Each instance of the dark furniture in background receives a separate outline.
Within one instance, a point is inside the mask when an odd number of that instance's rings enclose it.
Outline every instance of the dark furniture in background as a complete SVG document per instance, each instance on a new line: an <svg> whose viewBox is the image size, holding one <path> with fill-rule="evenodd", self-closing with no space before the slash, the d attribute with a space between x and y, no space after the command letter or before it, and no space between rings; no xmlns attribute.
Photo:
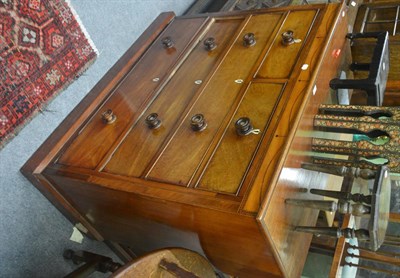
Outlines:
<svg viewBox="0 0 400 278"><path fill-rule="evenodd" d="M201 13L219 12L223 12L237 10L251 10L255 9L266 8L283 7L289 5L293 0L198 0L184 13L187 15L193 15Z"/></svg>

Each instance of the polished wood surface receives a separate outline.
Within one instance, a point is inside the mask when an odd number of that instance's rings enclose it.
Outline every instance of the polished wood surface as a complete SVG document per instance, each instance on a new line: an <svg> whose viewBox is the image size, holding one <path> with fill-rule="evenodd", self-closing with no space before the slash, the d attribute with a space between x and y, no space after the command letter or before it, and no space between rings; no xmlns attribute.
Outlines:
<svg viewBox="0 0 400 278"><path fill-rule="evenodd" d="M248 84L247 80L251 72L264 49L266 44L271 41L274 29L276 28L276 23L280 21L282 16L279 12L278 14L264 14L252 16L242 30L221 64L208 83L200 97L181 123L174 137L150 170L147 177L151 179L175 183L187 186L190 182L200 162L202 161L204 154L209 148L212 141L221 128L223 121L228 115L235 100ZM200 133L193 132L187 125L191 117L199 113L204 114L208 125L207 129ZM249 32L254 32L257 36L257 43L252 47L244 47L242 37ZM257 33L258 26L266 27Z"/></svg>
<svg viewBox="0 0 400 278"><path fill-rule="evenodd" d="M161 15L133 48L124 56L21 170L74 223L80 222L99 240L106 239L129 247L140 255L156 249L174 246L187 248L204 254L216 267L229 274L244 277L298 277L302 269L310 241L309 235L293 232L293 226L310 224L316 220L316 214L306 209L294 209L284 205L284 198L303 197L308 187L323 188L326 177L300 169L301 162L309 160L307 152L312 134L312 117L319 103L330 102L329 80L336 76L345 39L347 16L345 4L322 4L297 7L174 18L169 14ZM249 117L253 125L260 133L241 136L236 132L235 123L240 117ZM194 114L203 114L207 123L205 131L194 131L190 125L190 120ZM151 113L157 113L162 122L158 129L149 129L144 120ZM289 28L294 30L295 44L282 45L282 36ZM106 124L100 114L111 108L117 117L114 123ZM254 33L256 43L251 46L245 44L243 38L247 33ZM161 42L167 35L176 40L175 45L166 49ZM218 46L212 50L206 48L203 41L212 36Z"/></svg>
<svg viewBox="0 0 400 278"><path fill-rule="evenodd" d="M152 43L160 34L163 30L171 21L174 17L174 13L163 13L151 24L131 47L127 51L121 58L96 85L89 93L66 118L61 124L59 128L54 131L23 166L20 170L52 204L68 219L73 223L82 223L88 230L91 235L99 240L103 239L88 220L84 217L58 192L56 188L43 177L41 173L49 164L63 149L68 141L87 121L90 116L114 87L130 70Z"/></svg>
<svg viewBox="0 0 400 278"><path fill-rule="evenodd" d="M318 10L307 10L303 11L292 11L287 17L281 29L280 34L289 30L293 32L294 39L298 41L288 46L282 46L282 41L279 39L276 40L269 51L267 56L257 73L257 78L280 79L285 79L289 78L295 64L302 48L305 45L314 20L315 20Z"/></svg>
<svg viewBox="0 0 400 278"><path fill-rule="evenodd" d="M211 52L205 51L202 43L197 44L195 48L176 73L173 79L163 88L163 92L150 106L147 110L150 113L154 112L158 113L162 121L162 125L159 129L151 130L146 127L143 118L147 116L146 114L139 120L129 133L127 137L121 145L115 152L112 158L105 167L105 171L118 174L139 177L145 174L144 171L165 140L169 133L174 132L173 128L176 123L178 118L182 113L201 85L194 83L198 80L206 80L209 73L223 57L225 48L231 40L244 18L239 18L225 21L219 20L214 21L202 38L214 37L218 43L217 48Z"/></svg>
<svg viewBox="0 0 400 278"><path fill-rule="evenodd" d="M317 70L313 73L319 75L315 82L310 84L307 90L298 94L305 94L290 106L286 106L289 110L287 125L280 125L280 129L287 128L284 133L287 137L284 143L283 154L280 161L281 172L275 171L272 181L273 188L269 189L267 196L264 200L258 217L263 227L270 236L280 257L286 268L289 277L297 277L301 274L296 267L289 263L295 260L301 260L305 263L305 256L302 256L300 251L310 245L311 237L303 237L293 232L294 226L300 226L306 223L315 225L316 213L308 210L301 212L296 208L285 206L284 199L290 198L299 198L308 199L310 194L305 194L304 189L313 184L309 182L302 182L297 178L284 173L284 171L291 171L300 167L301 163L308 161L309 157L306 151L310 150L311 137L313 137L313 117L316 113L319 104L332 102L332 96L328 87L330 78L336 75L342 56L338 55L344 47L343 38L347 31L347 19L344 12L338 16L325 17L326 21L333 21L333 24L322 24L318 31L318 35L331 33L329 26L334 26L338 29L334 36L330 36L321 43L326 51L320 54L325 58L320 58L315 66ZM321 179L316 186L325 187ZM289 243L293 249L286 248ZM298 109L300 113L292 113ZM310 62L314 59L309 56Z"/></svg>
<svg viewBox="0 0 400 278"><path fill-rule="evenodd" d="M83 129L61 157L59 158L58 163L68 165L72 165L92 169L96 167L108 150L132 121L135 121L140 114L143 107L147 105L148 99L153 97L157 89L168 76L169 70L178 60L187 46L197 33L205 20L200 18L181 25L179 20L173 21L161 35L152 45L134 67L124 77L123 82L117 85L106 101L98 111L93 115L91 120ZM105 125L101 119L101 114L108 109L111 109L117 117L116 123L109 125ZM160 41L169 35L174 42L174 47L170 49L165 49ZM153 81L154 78L159 78L158 82ZM181 36L174 36L177 32ZM161 61L158 63L153 61Z"/></svg>
<svg viewBox="0 0 400 278"><path fill-rule="evenodd" d="M260 138L270 126L268 124L271 120L276 104L284 88L284 84L273 84L267 83L255 82L249 85L248 90L243 98L239 107L221 140L222 140L199 182L197 187L223 193L238 194L244 177L249 167L256 150ZM237 136L235 126L235 122L241 117L249 117L254 128L260 129L260 134L254 134L247 136ZM221 176L225 177L221 181ZM229 160L225 159L230 156Z"/></svg>

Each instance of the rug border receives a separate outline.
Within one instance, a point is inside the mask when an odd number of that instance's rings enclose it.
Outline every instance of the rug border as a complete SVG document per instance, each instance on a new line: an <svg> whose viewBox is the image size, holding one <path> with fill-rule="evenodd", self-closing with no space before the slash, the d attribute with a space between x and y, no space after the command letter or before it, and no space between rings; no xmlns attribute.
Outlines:
<svg viewBox="0 0 400 278"><path fill-rule="evenodd" d="M93 41L90 36L85 27L85 26L81 20L80 17L74 8L72 2L71 4L71 0L64 0L65 2L69 7L76 20L78 23L81 30L87 39L90 45L98 56L99 56L99 52Z"/></svg>

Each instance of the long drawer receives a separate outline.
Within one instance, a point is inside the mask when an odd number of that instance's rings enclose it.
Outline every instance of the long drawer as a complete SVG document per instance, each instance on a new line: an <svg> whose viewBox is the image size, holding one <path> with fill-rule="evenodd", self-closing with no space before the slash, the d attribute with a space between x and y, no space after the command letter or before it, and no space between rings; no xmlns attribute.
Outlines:
<svg viewBox="0 0 400 278"><path fill-rule="evenodd" d="M184 24L178 19L171 23L163 33L153 44L141 59L110 94L109 98L104 103L92 117L90 121L86 124L79 134L58 160L59 164L70 165L85 168L93 169L97 166L124 131L128 127L139 117L149 99L156 94L161 84L167 80L173 74L173 70L185 50L200 30L206 19L202 18L196 18ZM102 114L110 109L116 117L116 121L111 124L103 123ZM173 47L166 47L162 40L169 37L173 42Z"/></svg>

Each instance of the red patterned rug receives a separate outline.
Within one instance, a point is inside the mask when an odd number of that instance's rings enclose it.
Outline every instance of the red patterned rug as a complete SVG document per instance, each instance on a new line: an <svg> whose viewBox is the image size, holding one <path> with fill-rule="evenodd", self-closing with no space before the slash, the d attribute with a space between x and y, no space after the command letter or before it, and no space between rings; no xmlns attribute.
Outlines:
<svg viewBox="0 0 400 278"><path fill-rule="evenodd" d="M0 145L0 149L25 125L30 118L43 108L46 103L75 79L94 61L97 52L85 32L69 2L64 0L0 0Z"/></svg>

